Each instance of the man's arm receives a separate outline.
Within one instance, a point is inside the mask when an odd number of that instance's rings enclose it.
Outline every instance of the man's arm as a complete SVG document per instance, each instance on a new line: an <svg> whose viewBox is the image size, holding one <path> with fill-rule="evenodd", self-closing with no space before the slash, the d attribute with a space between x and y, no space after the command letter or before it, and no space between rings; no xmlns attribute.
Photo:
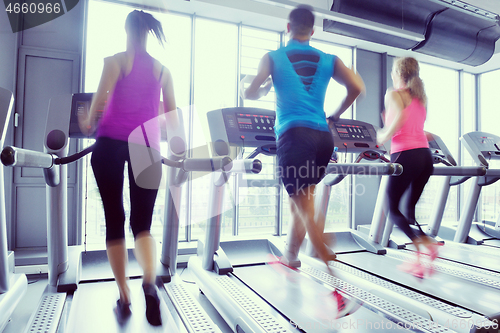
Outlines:
<svg viewBox="0 0 500 333"><path fill-rule="evenodd" d="M334 121L339 119L342 113L346 111L349 107L356 99L360 94L365 92L365 86L363 81L360 75L356 73L351 69L346 67L342 61L337 57L335 60L334 69L334 73L332 77L335 81L342 85L346 87L347 91L347 95L335 112L328 118Z"/></svg>
<svg viewBox="0 0 500 333"><path fill-rule="evenodd" d="M259 64L258 71L257 75L253 79L250 85L247 89L244 89L244 83L248 82L252 77L247 75L241 82L241 88L240 93L243 98L246 99L256 100L262 97L267 95L270 90L272 86L272 81L270 77L271 73L271 68L269 54L264 55Z"/></svg>

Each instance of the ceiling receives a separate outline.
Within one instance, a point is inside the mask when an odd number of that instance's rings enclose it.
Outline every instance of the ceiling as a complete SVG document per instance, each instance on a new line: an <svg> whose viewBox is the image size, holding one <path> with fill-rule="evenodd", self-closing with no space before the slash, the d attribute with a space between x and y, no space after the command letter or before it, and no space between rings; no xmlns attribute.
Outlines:
<svg viewBox="0 0 500 333"><path fill-rule="evenodd" d="M101 0L158 10L195 14L199 16L212 18L264 28L277 31L285 31L289 9L269 4L270 0ZM496 52L490 60L482 65L474 67L420 54L415 52L403 50L369 42L361 41L329 33L323 32L322 29L317 28L315 34L316 38L350 46L354 46L375 52L387 53L396 56L412 55L420 61L426 62L461 70L472 73L482 73L500 68L500 39L496 44ZM458 0L492 12L500 16L500 0ZM302 3L308 3L317 8L330 9L333 0L284 0L289 2ZM323 20L318 20L316 24L321 25Z"/></svg>

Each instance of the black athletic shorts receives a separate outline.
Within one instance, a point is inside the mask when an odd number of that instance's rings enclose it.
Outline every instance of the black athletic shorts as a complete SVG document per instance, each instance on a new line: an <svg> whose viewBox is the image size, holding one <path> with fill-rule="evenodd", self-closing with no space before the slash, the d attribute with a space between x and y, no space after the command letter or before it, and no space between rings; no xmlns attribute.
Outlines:
<svg viewBox="0 0 500 333"><path fill-rule="evenodd" d="M331 157L334 147L333 138L330 132L323 131L312 129L305 127L296 127L288 130L280 136L277 142L278 170L278 174L287 192L291 196L308 187L319 183L324 176L326 168Z"/></svg>

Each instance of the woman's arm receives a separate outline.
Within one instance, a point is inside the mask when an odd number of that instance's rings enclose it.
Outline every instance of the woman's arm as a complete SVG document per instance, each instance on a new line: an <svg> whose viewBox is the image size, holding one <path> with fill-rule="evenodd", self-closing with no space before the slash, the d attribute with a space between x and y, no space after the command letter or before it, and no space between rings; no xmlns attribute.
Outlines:
<svg viewBox="0 0 500 333"><path fill-rule="evenodd" d="M177 114L177 110L175 98L173 85L173 81L171 73L165 66L161 80L162 91L163 101L163 111L160 107L160 112L164 112L167 120L166 124L167 128L176 128L180 125L179 123L179 119ZM176 112L170 112L174 110Z"/></svg>
<svg viewBox="0 0 500 333"><path fill-rule="evenodd" d="M121 67L115 55L104 59L104 66L100 81L96 93L94 93L89 112L87 115L79 115L79 121L80 129L84 135L91 135L96 129L96 117L98 112L103 109L103 105L105 105L109 93L112 92L121 73Z"/></svg>
<svg viewBox="0 0 500 333"><path fill-rule="evenodd" d="M406 120L407 116L403 111L404 109L404 103L402 98L399 92L394 90L386 92L385 100L386 114L387 112L386 118L391 119L392 117L392 122L386 126L377 133L377 141L380 145L391 139L394 134L403 126Z"/></svg>
<svg viewBox="0 0 500 333"><path fill-rule="evenodd" d="M185 145L176 147L170 146L167 157L176 159L178 158L182 158L187 148L187 143L183 125L181 126L174 95L173 80L170 71L165 67L162 78L163 104L164 116L159 119L165 118L164 125L160 121L160 126L166 129L169 145L173 142L171 138L177 137L181 138Z"/></svg>

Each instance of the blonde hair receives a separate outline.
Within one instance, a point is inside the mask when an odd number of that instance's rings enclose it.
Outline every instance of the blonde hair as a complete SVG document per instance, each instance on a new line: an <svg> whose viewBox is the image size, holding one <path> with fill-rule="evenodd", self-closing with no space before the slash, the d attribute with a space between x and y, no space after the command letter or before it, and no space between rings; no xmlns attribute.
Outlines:
<svg viewBox="0 0 500 333"><path fill-rule="evenodd" d="M411 57L405 57L403 58L395 58L393 65L393 70L403 81L406 85L409 92L412 97L417 98L426 106L427 101L427 97L425 93L424 84L419 75L419 65L417 60Z"/></svg>

